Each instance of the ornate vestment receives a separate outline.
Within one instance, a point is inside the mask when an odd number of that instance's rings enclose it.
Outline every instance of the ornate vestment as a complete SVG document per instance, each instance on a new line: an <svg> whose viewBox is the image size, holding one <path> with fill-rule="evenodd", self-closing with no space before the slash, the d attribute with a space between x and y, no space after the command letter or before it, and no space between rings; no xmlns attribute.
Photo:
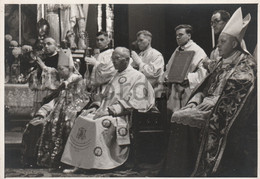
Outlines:
<svg viewBox="0 0 260 179"><path fill-rule="evenodd" d="M198 89L197 93L202 92L204 100L212 94L212 88L218 89L220 85L219 97L209 117L205 121L205 125L202 130L202 139L198 156L193 176L208 176L218 172L217 176L242 176L246 173L247 167L245 163L251 159L249 169L251 172L253 167L257 167L252 165L253 157L257 158L250 146L257 145L252 137L256 134L254 127L256 124L256 116L250 119L252 112L256 108L255 103L256 105L256 75L255 62L251 55L240 52L237 52L233 57L233 61L223 69L219 64L212 73L202 84ZM223 70L227 72L224 80L216 80L223 74ZM218 83L222 81L221 85Z"/></svg>
<svg viewBox="0 0 260 179"><path fill-rule="evenodd" d="M251 145L255 145L246 140L252 131L248 132L246 128L252 129L252 122L243 129L245 121L251 121L247 117L243 118L244 122L236 124L236 129L230 127L237 121L240 122L237 118L240 114L243 107L249 107L246 112L250 112L254 107L254 101L251 101L253 105L244 106L246 101L254 88L255 80L254 61L250 55L238 51L227 59L220 60L213 71L204 81L201 85L196 88L188 103L195 103L199 104L207 102L214 104L214 108L207 111L201 111L196 108L189 108L180 110L173 113L171 120L173 128L170 138L167 157L167 161L165 169L165 175L170 176L188 176L192 174L194 176L207 176L217 171L224 152L226 144L233 144L235 146L229 145L229 153L226 157L225 174L228 176L227 172L233 171L239 173L247 168L242 164L247 160L241 159L238 165L238 159L240 155L246 156L245 153L250 150L245 146L246 151L237 147L243 145L244 140ZM231 137L228 143L227 140L230 129L234 131L236 135ZM237 165L244 166L244 167L237 167ZM232 170L233 166L236 170ZM187 152L187 145L189 148ZM252 167L252 160L250 164Z"/></svg>
<svg viewBox="0 0 260 179"><path fill-rule="evenodd" d="M59 165L61 156L70 131L78 112L82 110L89 101L89 95L86 91L85 81L80 76L76 74L72 74L66 81L67 86L64 90L60 91L60 95L48 103L42 106L36 114L36 116L43 116L46 120L42 128L40 139L35 139L38 147L37 151L37 164L40 166L52 167L56 167ZM32 150L26 147L31 141L25 141L25 150ZM28 138L27 133L31 131L26 130L25 133ZM35 126L40 129L39 125ZM30 147L36 147L35 145Z"/></svg>
<svg viewBox="0 0 260 179"><path fill-rule="evenodd" d="M109 83L106 88L102 98L101 105L96 112L97 115L101 111L108 110L108 108L114 111L114 116L104 116L93 120L93 114L88 114L86 117L81 115L77 118L69 137L61 160L64 163L81 168L89 169L93 168L100 169L111 169L121 165L127 160L129 152L129 146L130 142L129 135L129 128L131 125L131 121L129 121L129 115L125 112L134 109L144 112L148 111L153 106L155 101L154 96L154 92L150 84L143 74L129 66L127 69L120 73L117 73Z"/></svg>
<svg viewBox="0 0 260 179"><path fill-rule="evenodd" d="M29 87L34 93L34 114L38 111L42 104L43 98L50 94L60 85L60 81L58 75L58 73L56 69L58 61L58 54L55 55L51 57L47 57L45 60L47 61L46 68L43 69L43 70L39 67L31 73L29 79L28 84L29 82Z"/></svg>

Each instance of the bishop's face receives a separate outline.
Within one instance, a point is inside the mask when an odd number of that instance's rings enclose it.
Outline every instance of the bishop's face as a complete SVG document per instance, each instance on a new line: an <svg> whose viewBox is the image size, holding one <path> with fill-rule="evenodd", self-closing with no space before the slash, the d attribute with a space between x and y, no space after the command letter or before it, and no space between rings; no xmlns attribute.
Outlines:
<svg viewBox="0 0 260 179"><path fill-rule="evenodd" d="M219 51L219 55L223 57L224 58L226 58L232 55L235 51L236 47L238 44L238 43L235 38L235 37L232 36L224 33L221 33L219 39L218 38L218 42L217 46Z"/></svg>

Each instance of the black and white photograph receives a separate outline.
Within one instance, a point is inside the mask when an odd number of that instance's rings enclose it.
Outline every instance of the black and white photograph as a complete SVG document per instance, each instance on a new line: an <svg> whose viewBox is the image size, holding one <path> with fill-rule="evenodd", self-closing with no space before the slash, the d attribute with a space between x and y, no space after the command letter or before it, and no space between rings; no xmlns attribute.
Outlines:
<svg viewBox="0 0 260 179"><path fill-rule="evenodd" d="M5 178L124 177L258 177L257 71L258 11L259 6L257 1L247 2L190 2L171 1L167 2L143 1L123 2L63 1L25 3L21 1L1 2L2 26L2 56L1 69L2 73L1 92L3 98L2 109L3 150L2 161L3 170L1 175Z"/></svg>

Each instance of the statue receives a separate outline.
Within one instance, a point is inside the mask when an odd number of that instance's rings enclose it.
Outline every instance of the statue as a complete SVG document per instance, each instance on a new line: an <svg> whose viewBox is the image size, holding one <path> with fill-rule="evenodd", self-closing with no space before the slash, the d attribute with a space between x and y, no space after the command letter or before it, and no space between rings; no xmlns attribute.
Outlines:
<svg viewBox="0 0 260 179"><path fill-rule="evenodd" d="M73 30L68 30L66 34L65 41L66 42L68 47L72 49L76 49L77 47L75 40L76 36Z"/></svg>
<svg viewBox="0 0 260 179"><path fill-rule="evenodd" d="M61 17L62 21L61 26L61 37L65 40L62 40L66 43L70 42L70 48L74 49L76 48L82 50L83 50L87 49L88 45L88 40L86 30L86 20L84 15L83 8L81 4L74 4L66 5L66 4L60 6L61 10ZM75 27L76 23L79 26Z"/></svg>
<svg viewBox="0 0 260 179"><path fill-rule="evenodd" d="M42 50L44 46L43 41L49 34L50 29L50 25L49 25L48 21L42 18L37 22L37 39L35 45L34 45L36 50Z"/></svg>
<svg viewBox="0 0 260 179"><path fill-rule="evenodd" d="M60 21L61 23L59 16L58 10L59 10L61 5L57 4L47 4L46 6L45 4L47 12L46 19L50 25L50 37L52 37L59 45L60 41Z"/></svg>
<svg viewBox="0 0 260 179"><path fill-rule="evenodd" d="M85 49L83 50L87 49L88 45L89 47L88 35L86 31L80 31L79 34L78 48L81 49Z"/></svg>

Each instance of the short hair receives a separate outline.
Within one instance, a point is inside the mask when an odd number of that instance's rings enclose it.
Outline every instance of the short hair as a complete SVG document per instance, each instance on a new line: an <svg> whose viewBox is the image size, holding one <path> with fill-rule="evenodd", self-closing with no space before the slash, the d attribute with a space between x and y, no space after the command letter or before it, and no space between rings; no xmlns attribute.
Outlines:
<svg viewBox="0 0 260 179"><path fill-rule="evenodd" d="M100 31L96 34L96 38L97 37L101 35L105 35L103 36L108 37L108 33L105 31Z"/></svg>
<svg viewBox="0 0 260 179"><path fill-rule="evenodd" d="M219 13L222 21L227 22L228 22L228 21L230 18L230 13L224 10L217 10L213 12L213 15Z"/></svg>
<svg viewBox="0 0 260 179"><path fill-rule="evenodd" d="M56 47L58 47L58 45L54 38L50 37L46 37L45 39L44 37L44 40L48 39L52 39L51 40Z"/></svg>
<svg viewBox="0 0 260 179"><path fill-rule="evenodd" d="M137 32L136 36L138 37L139 36L142 34L145 36L149 36L152 40L152 35L149 31L145 30L140 30L142 31Z"/></svg>
<svg viewBox="0 0 260 179"><path fill-rule="evenodd" d="M186 32L187 33L192 35L193 31L193 29L191 25L185 24L181 24L176 27L175 28L175 32L180 29L184 28Z"/></svg>
<svg viewBox="0 0 260 179"><path fill-rule="evenodd" d="M121 56L122 56L126 59L130 59L130 50L124 47L116 47L114 51L115 52L119 52Z"/></svg>

